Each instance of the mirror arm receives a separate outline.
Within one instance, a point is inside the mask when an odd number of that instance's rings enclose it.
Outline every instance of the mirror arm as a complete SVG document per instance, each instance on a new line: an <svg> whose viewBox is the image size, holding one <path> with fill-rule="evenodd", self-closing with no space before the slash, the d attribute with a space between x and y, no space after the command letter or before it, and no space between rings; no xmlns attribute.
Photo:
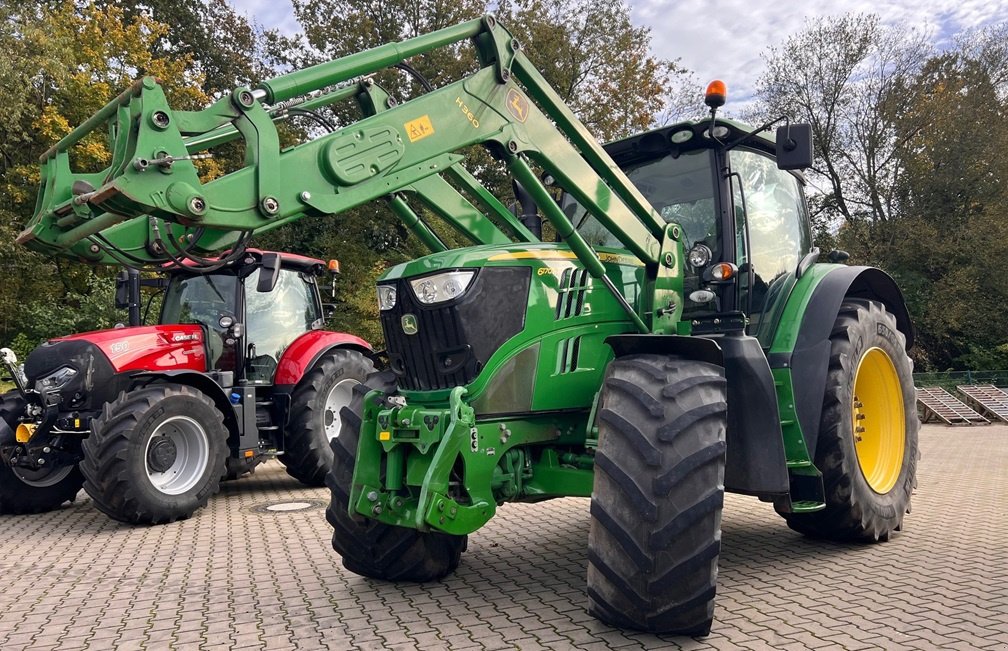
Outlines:
<svg viewBox="0 0 1008 651"><path fill-rule="evenodd" d="M771 120L749 132L724 145L724 151L729 151L751 137L762 131L767 130L774 125L782 121L784 122L785 126L790 127L790 122L787 115L782 115Z"/></svg>

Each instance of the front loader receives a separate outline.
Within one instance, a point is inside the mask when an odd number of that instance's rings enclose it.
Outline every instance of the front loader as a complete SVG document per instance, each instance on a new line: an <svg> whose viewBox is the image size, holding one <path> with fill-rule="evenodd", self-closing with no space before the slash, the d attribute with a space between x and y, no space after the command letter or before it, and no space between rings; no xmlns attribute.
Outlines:
<svg viewBox="0 0 1008 651"><path fill-rule="evenodd" d="M809 127L788 123L770 132L716 117L725 92L715 84L707 95L710 119L680 123L600 146L563 103L504 27L488 17L300 70L234 92L201 112L173 111L154 79L142 79L42 156L42 188L35 216L18 240L32 248L98 262L123 254L160 261L151 239L164 232L191 251L208 251L304 216L331 215L383 197L392 212L432 253L388 270L378 282L377 295L390 366L358 388L332 446L330 524L345 567L359 574L386 580L428 581L442 578L457 568L469 534L481 528L504 502L535 502L566 495L591 498L587 598L591 612L609 624L649 631L706 634L712 626L724 491L748 494L773 504L791 528L810 536L859 541L886 540L901 527L916 480L917 430L909 357L913 331L898 287L882 270L840 264L846 255L812 248L801 170L812 162ZM369 76L432 50L467 42L476 54L475 72L411 98L391 98ZM280 149L274 123L291 106L313 109L355 98L361 118L289 149ZM201 181L190 159L223 142L241 138L248 154L245 167L213 180ZM473 147L483 147L510 171L517 199L511 209L466 168ZM72 172L67 152L99 126L110 132L111 167L91 175ZM450 250L445 228L471 245Z"/></svg>

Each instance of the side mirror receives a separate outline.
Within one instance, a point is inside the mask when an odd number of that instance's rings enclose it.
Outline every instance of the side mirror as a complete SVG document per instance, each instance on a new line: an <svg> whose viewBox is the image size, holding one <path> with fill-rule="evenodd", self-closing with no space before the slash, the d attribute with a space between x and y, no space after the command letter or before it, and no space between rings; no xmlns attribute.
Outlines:
<svg viewBox="0 0 1008 651"><path fill-rule="evenodd" d="M129 287L129 275L127 271L123 270L118 273L116 277L116 282L114 303L115 309L126 309L130 306Z"/></svg>
<svg viewBox="0 0 1008 651"><path fill-rule="evenodd" d="M813 159L812 136L811 125L802 123L786 125L778 128L776 132L776 156L778 168L782 170L799 170L806 169L812 166Z"/></svg>
<svg viewBox="0 0 1008 651"><path fill-rule="evenodd" d="M280 266L280 255L277 253L263 253L256 290L261 293L270 293L275 287L279 278Z"/></svg>

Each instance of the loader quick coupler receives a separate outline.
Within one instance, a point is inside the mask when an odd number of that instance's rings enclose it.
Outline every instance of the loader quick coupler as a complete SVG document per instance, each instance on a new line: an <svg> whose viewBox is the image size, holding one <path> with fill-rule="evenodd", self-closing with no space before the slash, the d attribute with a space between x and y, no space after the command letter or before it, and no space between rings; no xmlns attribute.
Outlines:
<svg viewBox="0 0 1008 651"><path fill-rule="evenodd" d="M384 398L376 392L365 397L365 406L350 503L350 515L364 515L387 523L427 531L432 529L454 534L470 533L486 523L495 511L489 484L475 495L468 484L463 490L464 477L454 474L459 457L465 453L493 456L492 449L484 445L476 426L474 410L464 402L465 387L456 387L449 392L448 409L408 405L400 397Z"/></svg>

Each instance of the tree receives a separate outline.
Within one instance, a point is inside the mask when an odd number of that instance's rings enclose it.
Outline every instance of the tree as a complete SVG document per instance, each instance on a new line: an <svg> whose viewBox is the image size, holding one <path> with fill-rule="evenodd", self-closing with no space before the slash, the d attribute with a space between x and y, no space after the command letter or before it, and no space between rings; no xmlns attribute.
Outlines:
<svg viewBox="0 0 1008 651"><path fill-rule="evenodd" d="M0 93L5 99L6 119L0 123L0 266L5 272L5 290L0 296L0 338L9 342L20 332L29 345L47 337L66 334L66 316L74 313L83 318L73 323L80 328L109 325L115 316L110 305L101 318L89 300L98 289L93 277L107 272L29 252L14 244L14 237L33 212L39 178L38 155L104 105L135 78L147 74L159 77L175 105L189 108L204 105L209 99L200 89L202 78L195 74L187 56L158 57L151 54L152 43L167 33L167 27L142 14L128 19L122 9L68 1L1 5L0 46L7 55L0 60ZM74 165L99 169L108 163L108 152L101 139L86 139L71 152Z"/></svg>
<svg viewBox="0 0 1008 651"><path fill-rule="evenodd" d="M890 243L892 232L885 227L898 211L895 194L896 182L901 172L899 155L909 140L927 126L928 114L907 115L897 124L891 107L914 99L893 91L914 88L909 83L931 52L924 33L903 27L884 27L875 15L851 14L809 20L802 31L786 39L781 46L771 47L764 56L766 71L756 84L760 109L766 119L780 115L812 124L816 163L812 171L813 180L826 186L814 205L819 230L835 230L841 223L863 241L866 262L877 262L879 246Z"/></svg>
<svg viewBox="0 0 1008 651"><path fill-rule="evenodd" d="M931 58L916 77L908 94L913 100L899 107L894 119L915 122L920 114L929 116L929 129L916 131L900 154L903 172L896 189L903 216L897 228L898 246L894 246L886 262L903 282L929 363L936 368L1004 368L1007 364L1008 325L1000 316L1000 308L1008 299L1008 278L991 270L998 269L1008 253L1008 164L1003 153L1008 145L1008 97L1004 92L1006 58L991 55L992 49L1003 49L1004 24L961 37L958 49Z"/></svg>

